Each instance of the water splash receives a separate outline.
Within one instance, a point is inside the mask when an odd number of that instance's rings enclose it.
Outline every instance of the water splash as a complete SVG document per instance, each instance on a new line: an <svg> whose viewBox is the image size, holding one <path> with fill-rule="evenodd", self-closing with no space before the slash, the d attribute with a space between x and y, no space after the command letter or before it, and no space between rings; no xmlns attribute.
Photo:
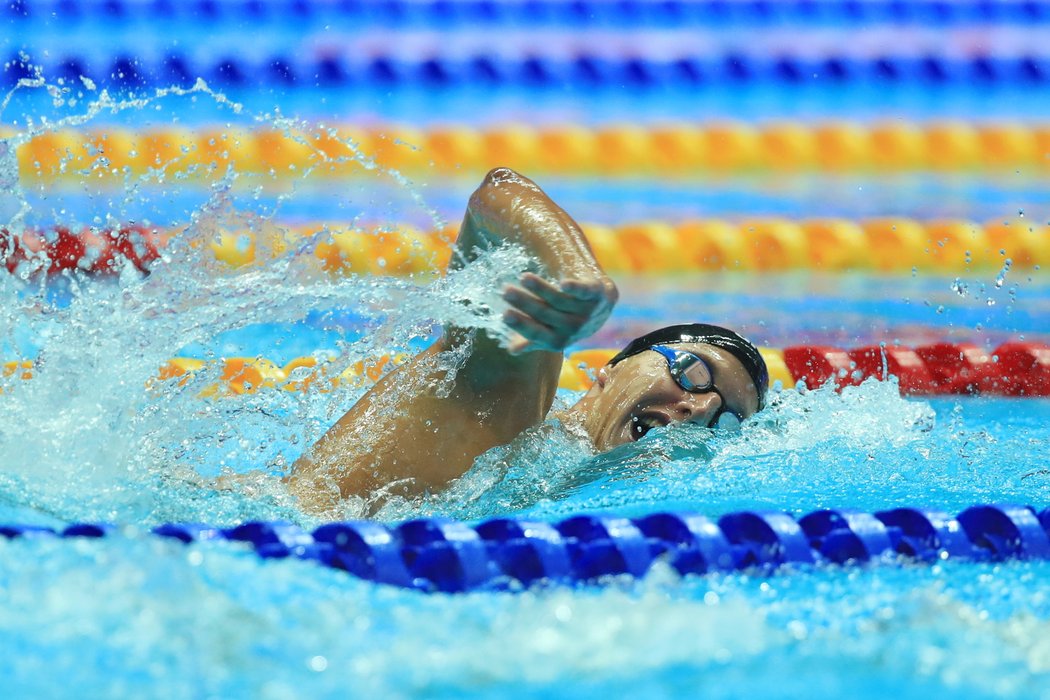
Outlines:
<svg viewBox="0 0 1050 700"><path fill-rule="evenodd" d="M551 420L505 447L492 450L478 459L472 469L445 492L413 503L402 502L387 506L381 514L384 518L400 519L434 512L467 519L479 519L515 512L560 518L581 510L614 510L618 512L646 512L656 508L682 507L712 514L758 506L780 508L787 502L802 510L836 501L846 505L857 499L857 490L868 490L873 501L886 492L886 481L901 481L903 465L882 462L885 454L910 455L918 471L930 454L926 446L938 422L929 403L901 398L896 381L870 381L838 391L829 385L814 391L785 390L776 395L770 407L745 423L742 432L728 434L688 424L655 429L644 439L596 456L587 440ZM562 402L576 397L563 393Z"/></svg>
<svg viewBox="0 0 1050 700"><path fill-rule="evenodd" d="M435 281L430 274L416 278L347 277L339 280L321 272L311 250L332 235L326 228L303 240L273 223L282 204L295 197L295 186L281 195L272 211L245 209L232 194L239 175L230 168L211 183L207 200L192 212L189 225L170 241L146 275L125 260L117 279L108 283L67 272L50 282L40 273L50 262L45 251L37 254L14 275L0 276L0 293L6 302L0 316L0 348L36 348L32 382L6 381L0 407L0 448L6 455L0 475L0 498L56 518L144 522L175 519L228 521L248 516L301 518L286 494L269 482L255 492L216 492L198 487L200 476L226 468L280 472L352 402L359 389L346 387L328 394L267 390L225 401L201 397L202 390L217 379L218 367L206 368L187 381L164 384L154 381L158 368L182 346L206 342L220 333L262 322L295 324L311 313L353 308L369 331L361 341L343 343L328 367L334 375L361 360L405 349L431 334L435 324L452 323L503 337L501 284L533 263L519 248L505 247L486 252L476 262ZM15 149L39 133L87 123L100 114L143 109L162 99L187 99L202 95L240 115L243 109L199 80L191 89L168 88L141 99L117 100L103 91L77 115L36 123L0 144L0 176L7 231L19 236L32 209L19 183ZM208 243L244 231L257 231L290 244L268 252L264 264L232 271L216 259ZM275 125L290 139L308 145L307 124L273 114L249 117ZM167 163L139 178L124 178L123 201L130 201L144 182L163 183L175 164ZM15 88L45 88L61 102L72 88L48 85L40 76ZM121 203L96 218L115 223L124 219ZM375 171L378 167L351 143L353 156ZM176 171L171 187L182 187L187 171ZM311 177L308 168L290 178L293 184ZM407 189L409 183L393 171L383 171ZM395 213L360 211L374 219Z"/></svg>

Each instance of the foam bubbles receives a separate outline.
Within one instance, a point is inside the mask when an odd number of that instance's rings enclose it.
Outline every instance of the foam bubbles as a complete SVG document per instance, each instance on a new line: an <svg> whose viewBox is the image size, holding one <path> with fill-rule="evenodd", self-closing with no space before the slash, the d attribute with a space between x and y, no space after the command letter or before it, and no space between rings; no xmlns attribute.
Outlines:
<svg viewBox="0 0 1050 700"><path fill-rule="evenodd" d="M188 380L157 382L157 369L186 345L206 343L221 333L262 323L295 325L309 315L353 309L366 333L363 338L343 342L327 363L334 376L358 361L404 350L431 334L435 324L452 323L503 337L501 284L533 264L522 250L509 246L485 252L476 261L433 282L430 278L333 277L323 273L311 252L333 234L326 229L302 239L274 223L279 207L293 200L296 186L309 178L310 172L296 173L272 210L247 208L238 198L238 174L230 168L208 183L206 200L192 210L189 225L171 239L147 275L124 263L117 280L86 279L71 271L49 282L39 272L51 263L43 252L31 255L17 275L2 275L0 287L5 303L0 313L0 349L34 359L33 380L4 379L0 415L0 449L6 456L0 472L0 494L27 509L59 518L139 522L185 519L224 522L252 517L302 518L276 478L258 479L240 492L214 492L203 483L222 470L285 474L293 460L361 393L350 386L325 394L267 389L225 400L201 396L219 378L220 366L208 367ZM42 120L0 145L0 177L5 185L0 210L8 230L19 236L29 214L43 221L47 213L33 211L18 183L14 148L40 132L86 124L101 113L142 110L163 100L204 97L237 114L243 109L200 81L192 88L160 90L150 97L119 102L103 91L81 112L55 121ZM100 197L96 223L127 221L124 205L143 194L142 185L168 187L160 195L172 196L202 174L177 162L162 164L169 185L154 183L156 173L123 182L124 196ZM234 271L216 259L209 244L249 231L258 233L260 264ZM275 125L300 146L309 146L308 126L278 115L250 115L253 120ZM403 212L371 211L364 206L351 218L398 219ZM374 168L377 177L390 177L408 191L408 184L399 174ZM412 193L426 216L433 214L417 193ZM351 157L367 160L351 143ZM267 239L283 243L263 252Z"/></svg>

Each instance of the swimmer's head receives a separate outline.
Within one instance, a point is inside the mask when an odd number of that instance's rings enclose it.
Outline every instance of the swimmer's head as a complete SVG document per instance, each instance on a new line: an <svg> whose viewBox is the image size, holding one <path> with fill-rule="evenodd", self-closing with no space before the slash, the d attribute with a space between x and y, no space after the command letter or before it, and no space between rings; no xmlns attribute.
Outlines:
<svg viewBox="0 0 1050 700"><path fill-rule="evenodd" d="M635 339L598 371L595 383L577 406L583 417L583 424L598 449L603 450L641 438L653 427L688 421L713 428L735 425L762 409L769 382L768 371L757 347L731 330L708 324L684 324L662 328Z"/></svg>
<svg viewBox="0 0 1050 700"><path fill-rule="evenodd" d="M615 365L656 345L687 344L702 344L713 345L726 351L739 362L752 380L757 396L759 410L763 409L769 382L768 369L757 347L749 341L730 329L710 324L695 323L668 326L648 333L633 340L607 363Z"/></svg>

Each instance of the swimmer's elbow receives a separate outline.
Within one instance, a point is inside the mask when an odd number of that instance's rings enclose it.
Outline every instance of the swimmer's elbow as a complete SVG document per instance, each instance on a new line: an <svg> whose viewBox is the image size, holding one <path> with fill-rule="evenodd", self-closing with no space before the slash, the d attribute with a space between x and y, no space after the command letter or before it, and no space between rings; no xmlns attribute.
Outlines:
<svg viewBox="0 0 1050 700"><path fill-rule="evenodd" d="M490 170L485 176L479 189L498 187L510 182L521 182L525 180L523 176L511 168L503 166L499 166Z"/></svg>
<svg viewBox="0 0 1050 700"><path fill-rule="evenodd" d="M482 182L472 194L468 202L467 217L476 225L487 228L497 222L509 220L520 204L533 201L536 194L540 192L538 186L530 180L509 167L496 167L489 171Z"/></svg>
<svg viewBox="0 0 1050 700"><path fill-rule="evenodd" d="M534 191L539 188L532 181L509 167L496 167L489 171L471 198L471 206L474 207L490 205L494 203L500 203L503 198L512 197L520 194L523 190Z"/></svg>

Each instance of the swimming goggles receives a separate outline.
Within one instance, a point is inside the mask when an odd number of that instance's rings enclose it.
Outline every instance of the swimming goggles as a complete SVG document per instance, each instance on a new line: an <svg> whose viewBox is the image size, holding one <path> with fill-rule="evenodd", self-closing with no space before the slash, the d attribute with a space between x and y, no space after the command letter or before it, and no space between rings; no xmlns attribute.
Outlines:
<svg viewBox="0 0 1050 700"><path fill-rule="evenodd" d="M744 419L728 408L725 398L715 386L712 369L705 360L693 353L669 347L665 345L654 345L649 348L666 358L669 373L679 387L690 393L702 393L713 392L721 399L721 405L708 423L707 427L731 430L738 429Z"/></svg>

